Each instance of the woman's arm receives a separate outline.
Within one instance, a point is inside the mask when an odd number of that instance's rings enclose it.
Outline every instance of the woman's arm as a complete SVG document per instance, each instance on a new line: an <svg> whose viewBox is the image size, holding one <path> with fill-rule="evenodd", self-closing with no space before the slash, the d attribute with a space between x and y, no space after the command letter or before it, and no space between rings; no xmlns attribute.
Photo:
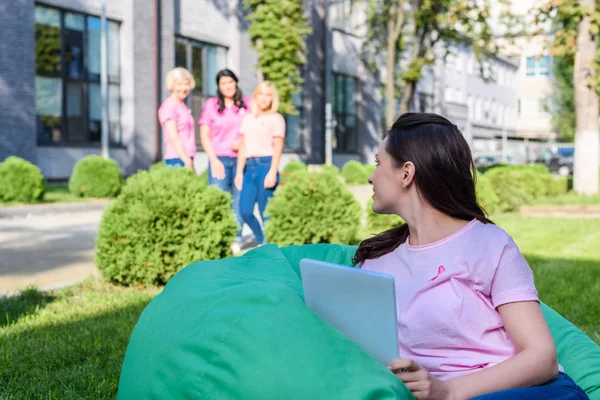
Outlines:
<svg viewBox="0 0 600 400"><path fill-rule="evenodd" d="M212 146L210 139L210 130L209 126L205 125L201 125L200 130L200 138L202 147L209 161L212 175L218 179L225 179L225 173L224 166L218 158Z"/></svg>
<svg viewBox="0 0 600 400"><path fill-rule="evenodd" d="M242 189L243 179L244 170L246 162L244 140L243 136L238 139L239 143L237 161L237 167L234 182L239 191Z"/></svg>
<svg viewBox="0 0 600 400"><path fill-rule="evenodd" d="M180 138L178 134L176 121L172 120L168 120L164 125L168 140L173 146L179 156L184 163L186 168L194 170L193 166L193 162L187 153Z"/></svg>
<svg viewBox="0 0 600 400"><path fill-rule="evenodd" d="M490 368L468 375L446 381L452 399L467 399L488 393L509 389L541 385L557 377L558 369L556 350L554 342L538 302L532 301L524 301L505 304L497 307L504 325L517 351L516 355Z"/></svg>

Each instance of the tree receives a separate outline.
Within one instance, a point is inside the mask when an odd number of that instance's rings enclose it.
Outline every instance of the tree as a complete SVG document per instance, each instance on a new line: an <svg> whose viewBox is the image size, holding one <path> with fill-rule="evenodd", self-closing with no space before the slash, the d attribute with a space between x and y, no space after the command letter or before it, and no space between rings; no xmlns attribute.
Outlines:
<svg viewBox="0 0 600 400"><path fill-rule="evenodd" d="M367 61L371 69L377 69L377 55L384 54L386 61L385 93L386 109L386 122L389 127L394 118L393 111L397 92L400 91L400 113L406 112L414 98L417 84L422 78L424 68L435 61L435 49L438 44L446 45L446 49L453 44L463 43L470 46L480 61L487 55L495 53L496 48L490 25L490 0L370 0L367 27L366 49L362 52L369 57ZM403 51L409 52L403 69L399 67L400 56ZM480 62L480 72L487 80L486 70ZM506 4L505 0L496 2L502 7ZM504 11L502 18L509 14Z"/></svg>
<svg viewBox="0 0 600 400"><path fill-rule="evenodd" d="M297 114L291 100L303 81L300 75L298 67L305 62L304 55L306 53L305 38L312 32L303 14L302 0L244 0L244 5L250 12L247 18L251 23L248 32L252 42L252 47L257 51L259 80L266 79L276 84L280 99L280 112L287 114Z"/></svg>
<svg viewBox="0 0 600 400"><path fill-rule="evenodd" d="M573 77L574 61L572 57L555 57L553 60L553 92L551 96L551 104L547 107L547 111L552 115L552 124L558 133L561 139L568 142L573 142L575 135L575 115L574 98Z"/></svg>
<svg viewBox="0 0 600 400"><path fill-rule="evenodd" d="M597 194L599 189L600 139L598 122L599 114L598 92L600 88L600 82L598 72L600 65L597 36L600 31L600 14L597 0L552 0L547 2L538 10L537 17L538 22L546 22L552 19L560 28L555 32L551 52L553 56L573 58L573 78L575 123L574 191L583 194Z"/></svg>

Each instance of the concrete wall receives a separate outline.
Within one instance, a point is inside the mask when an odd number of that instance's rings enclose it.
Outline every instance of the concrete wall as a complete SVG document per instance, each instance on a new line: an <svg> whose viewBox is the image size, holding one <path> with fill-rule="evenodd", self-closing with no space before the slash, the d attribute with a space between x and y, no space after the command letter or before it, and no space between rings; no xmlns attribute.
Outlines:
<svg viewBox="0 0 600 400"><path fill-rule="evenodd" d="M35 112L35 43L34 20L34 3L30 0L0 0L0 154L0 162L9 156L15 155L36 163L35 147L36 139Z"/></svg>

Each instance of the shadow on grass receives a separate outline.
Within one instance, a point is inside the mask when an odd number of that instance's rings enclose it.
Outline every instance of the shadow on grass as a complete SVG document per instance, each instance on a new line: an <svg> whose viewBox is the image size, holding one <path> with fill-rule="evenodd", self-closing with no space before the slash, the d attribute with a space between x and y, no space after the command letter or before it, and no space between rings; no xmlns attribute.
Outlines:
<svg viewBox="0 0 600 400"><path fill-rule="evenodd" d="M55 297L41 292L34 288L26 288L17 295L0 299L0 328L17 322L22 318L37 312L48 304L54 301Z"/></svg>
<svg viewBox="0 0 600 400"><path fill-rule="evenodd" d="M137 299L126 306L112 311L78 319L76 315L63 318L65 322L51 322L39 324L42 326L28 329L7 329L7 333L0 335L0 398L7 399L115 399L117 391L121 367L130 335L142 311L150 299ZM71 306L76 308L77 299L73 299Z"/></svg>
<svg viewBox="0 0 600 400"><path fill-rule="evenodd" d="M600 261L590 259L573 259L549 258L526 254L524 254L534 273L536 286L541 300L578 327L600 346Z"/></svg>

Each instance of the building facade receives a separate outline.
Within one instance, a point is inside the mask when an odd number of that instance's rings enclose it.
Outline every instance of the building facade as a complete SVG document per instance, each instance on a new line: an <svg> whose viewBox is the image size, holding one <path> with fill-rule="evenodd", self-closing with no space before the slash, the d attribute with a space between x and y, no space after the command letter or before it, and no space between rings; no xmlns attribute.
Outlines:
<svg viewBox="0 0 600 400"><path fill-rule="evenodd" d="M48 179L63 179L69 177L76 162L88 154L100 154L101 105L100 98L100 0L14 0L0 19L0 160L14 154L36 163ZM225 67L232 69L240 78L240 88L249 96L257 85L256 58L247 33L248 26L241 0L107 0L110 156L118 162L124 174L129 175L162 159L162 134L155 111L167 94L164 83L164 75L175 66L184 66L194 74L197 85L188 100L196 121L206 98L216 95L216 72ZM321 164L325 159L325 125L326 33L331 34L332 74L331 84L334 126L333 163L339 166L352 158L371 163L383 135L382 123L383 113L380 83L362 64L360 54L364 39L365 3L337 0L326 10L321 0L304 0L305 15L313 31L307 39L307 62L301 68L305 84L294 100L299 115L286 116L287 126L283 164L292 159ZM495 62L501 67L497 83L484 83L474 71L471 54L467 48L458 48L454 59L438 58L419 84L413 108L418 111L435 111L450 117L463 131L476 152L498 147L498 139L504 131L515 132L516 86L512 77L515 67L509 60L497 58ZM201 150L195 162L199 171L208 164ZM327 11L329 15L329 28L325 21Z"/></svg>

